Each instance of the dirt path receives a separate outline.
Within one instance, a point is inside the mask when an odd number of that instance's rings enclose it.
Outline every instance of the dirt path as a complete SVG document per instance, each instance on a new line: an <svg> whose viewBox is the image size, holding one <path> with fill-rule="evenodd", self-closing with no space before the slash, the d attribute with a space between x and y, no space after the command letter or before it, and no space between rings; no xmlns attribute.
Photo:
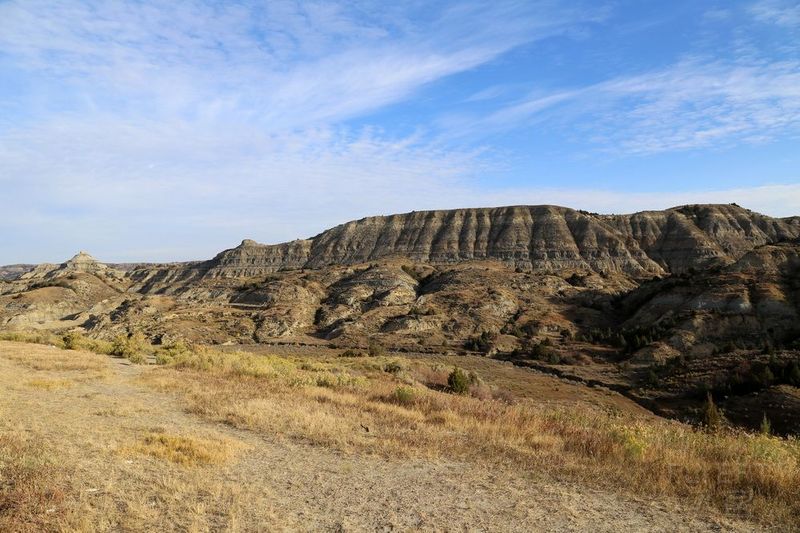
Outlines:
<svg viewBox="0 0 800 533"><path fill-rule="evenodd" d="M57 451L57 461L71 471L71 485L79 495L70 526L90 530L119 530L204 531L208 530L451 531L636 531L661 531L754 530L751 525L698 515L669 502L636 500L591 490L539 476L454 462L424 460L396 461L356 454L345 454L275 436L267 438L206 421L185 411L180 399L154 391L137 381L142 372L159 371L110 358L89 369L30 368L24 358L51 357L55 348L0 341L0 408L6 431L17 431L46 440ZM178 464L138 449L148 434L192 437L221 444L228 458L218 464ZM64 351L74 358L84 354Z"/></svg>

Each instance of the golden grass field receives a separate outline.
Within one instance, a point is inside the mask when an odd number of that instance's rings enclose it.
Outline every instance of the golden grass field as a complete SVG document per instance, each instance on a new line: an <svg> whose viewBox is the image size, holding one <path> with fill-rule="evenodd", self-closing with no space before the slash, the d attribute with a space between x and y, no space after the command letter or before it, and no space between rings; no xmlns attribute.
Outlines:
<svg viewBox="0 0 800 533"><path fill-rule="evenodd" d="M463 358L463 368L480 368L464 395L447 391L450 365L400 357L315 357L263 355L173 346L143 358L144 365L86 351L0 341L3 426L0 430L0 530L166 530L375 529L384 523L403 530L474 529L511 530L533 526L549 529L600 529L706 530L794 529L800 517L800 442L730 430L709 432L658 418L606 390L569 399L557 379L477 358ZM508 381L511 372L529 386L511 393L498 385Z"/></svg>

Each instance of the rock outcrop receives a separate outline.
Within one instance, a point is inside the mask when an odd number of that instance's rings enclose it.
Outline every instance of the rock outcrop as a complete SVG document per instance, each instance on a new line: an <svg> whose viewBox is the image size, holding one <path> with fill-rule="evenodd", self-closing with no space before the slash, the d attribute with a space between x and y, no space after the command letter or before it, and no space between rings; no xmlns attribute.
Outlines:
<svg viewBox="0 0 800 533"><path fill-rule="evenodd" d="M331 344L361 351L374 341L396 350L438 353L467 350L507 358L586 383L597 383L616 389L669 416L693 416L709 389L715 390L738 423L756 425L765 410L779 432L800 432L797 402L800 392L800 218L773 219L733 205L698 205L630 215L600 215L553 206L525 206L421 212L361 219L338 226L309 239L269 246L249 240L204 262L126 265L124 272L103 264L82 252L61 265L40 265L16 279L0 282L0 329L44 329L58 331L80 327L90 335L108 339L137 330L155 343L181 338L196 344L246 343ZM793 406L789 415L781 414L783 404Z"/></svg>
<svg viewBox="0 0 800 533"><path fill-rule="evenodd" d="M309 239L274 245L264 245L248 240L206 262L137 274L142 286L162 286L167 283L205 278L255 277L288 269L315 269L398 258L414 263L449 264L472 260L497 260L522 270L554 273L568 271L616 272L643 278L732 263L757 246L795 239L800 235L800 218L777 219L758 214L734 205L696 205L630 215L599 215L556 206L524 206L415 212L397 215L370 217L340 225Z"/></svg>
<svg viewBox="0 0 800 533"><path fill-rule="evenodd" d="M120 279L124 276L123 272L111 268L107 265L98 261L85 251L81 251L67 261L59 265L47 264L43 264L39 265L30 271L23 274L18 279L23 280L52 279L65 275L77 273L85 273L110 277Z"/></svg>

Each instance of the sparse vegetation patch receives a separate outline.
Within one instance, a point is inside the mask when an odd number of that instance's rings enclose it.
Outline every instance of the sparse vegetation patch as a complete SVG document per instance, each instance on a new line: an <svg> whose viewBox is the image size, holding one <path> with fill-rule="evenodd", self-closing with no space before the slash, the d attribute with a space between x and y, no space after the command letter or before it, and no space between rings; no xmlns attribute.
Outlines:
<svg viewBox="0 0 800 533"><path fill-rule="evenodd" d="M189 436L155 432L151 432L143 437L132 449L137 452L185 466L192 466L208 464L219 464L228 461L234 452L234 445L226 441Z"/></svg>

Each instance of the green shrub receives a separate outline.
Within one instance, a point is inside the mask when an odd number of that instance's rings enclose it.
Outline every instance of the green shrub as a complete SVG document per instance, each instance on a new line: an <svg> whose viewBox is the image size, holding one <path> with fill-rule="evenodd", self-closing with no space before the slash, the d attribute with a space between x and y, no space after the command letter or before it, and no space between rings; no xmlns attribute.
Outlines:
<svg viewBox="0 0 800 533"><path fill-rule="evenodd" d="M84 338L79 332L71 331L62 335L62 341L65 349L70 350L77 350L82 347Z"/></svg>
<svg viewBox="0 0 800 533"><path fill-rule="evenodd" d="M543 342L533 344L531 347L530 352L531 357L540 360L548 360L552 352L551 348Z"/></svg>
<svg viewBox="0 0 800 533"><path fill-rule="evenodd" d="M383 371L389 373L396 374L406 369L399 361L391 361L386 363L383 367Z"/></svg>
<svg viewBox="0 0 800 533"><path fill-rule="evenodd" d="M470 378L466 372L462 368L455 367L448 377L448 386L451 391L458 394L463 394L468 391L470 383Z"/></svg>
<svg viewBox="0 0 800 533"><path fill-rule="evenodd" d="M471 337L464 343L464 347L469 350L487 353L493 348L494 340L498 337L496 332L483 331L480 335Z"/></svg>
<svg viewBox="0 0 800 533"><path fill-rule="evenodd" d="M703 410L703 424L708 430L715 431L721 429L724 424L724 417L714 402L711 394L709 391Z"/></svg>
<svg viewBox="0 0 800 533"><path fill-rule="evenodd" d="M771 423L764 412L760 428L760 433L767 436L771 435L772 431L771 427Z"/></svg>
<svg viewBox="0 0 800 533"><path fill-rule="evenodd" d="M172 363L176 357L189 353L191 349L181 338L167 343L163 345L160 350L156 354L156 364L163 365Z"/></svg>
<svg viewBox="0 0 800 533"><path fill-rule="evenodd" d="M392 396L393 401L398 404L406 406L414 404L416 399L417 393L412 387L402 386L397 388L394 392Z"/></svg>
<svg viewBox="0 0 800 533"><path fill-rule="evenodd" d="M111 346L110 355L125 358L136 364L142 364L146 362L146 352L148 345L146 339L142 333L137 332L126 336L121 334L115 338Z"/></svg>

